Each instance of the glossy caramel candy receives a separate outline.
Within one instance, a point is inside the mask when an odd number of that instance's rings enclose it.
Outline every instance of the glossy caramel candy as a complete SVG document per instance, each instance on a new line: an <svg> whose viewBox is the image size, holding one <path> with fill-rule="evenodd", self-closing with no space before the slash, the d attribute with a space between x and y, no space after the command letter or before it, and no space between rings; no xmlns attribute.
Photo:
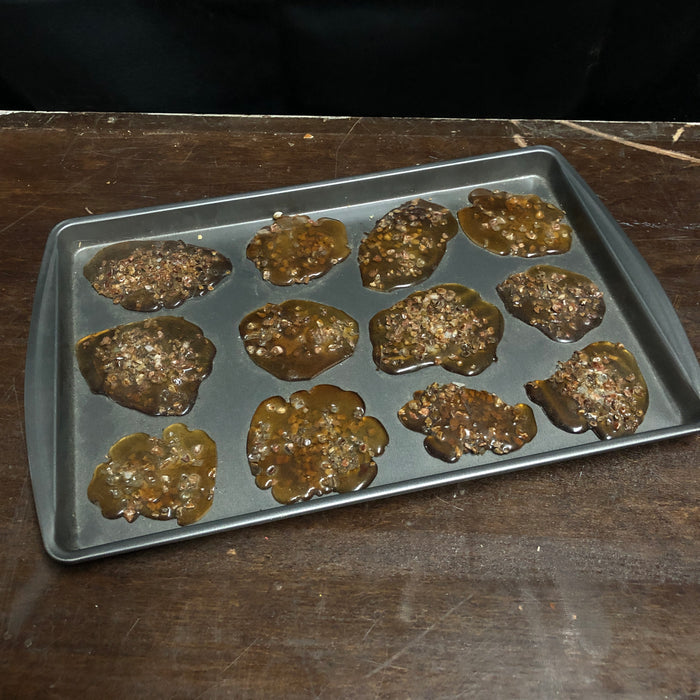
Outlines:
<svg viewBox="0 0 700 700"><path fill-rule="evenodd" d="M571 342L579 340L602 322L606 307L602 293L595 283L584 275L550 265L537 265L523 272L512 274L496 287L497 291L509 313L542 332L553 340L560 342Z"/></svg>
<svg viewBox="0 0 700 700"><path fill-rule="evenodd" d="M620 343L615 344L607 341L599 341L591 344L580 350L575 351L569 360L559 363L553 375L547 379L533 381L524 386L531 400L540 405L549 419L560 429L573 433L580 433L590 429L601 439L605 440L634 433L642 422L647 411L649 400L647 385L634 356Z"/></svg>
<svg viewBox="0 0 700 700"><path fill-rule="evenodd" d="M374 457L382 455L389 440L386 430L377 419L365 415L365 405L358 394L330 385L317 385L307 391L293 393L288 401L279 396L268 398L259 405L252 418L247 440L247 452L250 468L259 489L270 489L275 500L284 504L294 503L332 492L340 493L360 490L370 484L377 474L377 466Z"/></svg>
<svg viewBox="0 0 700 700"><path fill-rule="evenodd" d="M492 393L472 389L453 383L442 385L433 383L424 390L416 391L412 399L398 411L399 420L409 429L426 435L424 442L427 451L433 456L447 462L456 462L464 453L482 454L489 450L498 455L507 454L520 448L535 437L537 428L532 409L526 404L508 405Z"/></svg>
<svg viewBox="0 0 700 700"><path fill-rule="evenodd" d="M465 234L477 245L495 254L528 258L567 252L571 245L571 227L561 222L564 212L533 194L520 195L501 191L478 188L469 193L470 206L458 210L458 219Z"/></svg>
<svg viewBox="0 0 700 700"><path fill-rule="evenodd" d="M186 414L194 405L201 382L210 374L216 350L212 342L204 336L199 327L179 317L161 316L112 328L82 338L76 345L76 354L80 370L92 392L105 395L119 404L155 416L176 416Z"/></svg>
<svg viewBox="0 0 700 700"><path fill-rule="evenodd" d="M456 235L458 228L457 221L449 210L442 206L422 199L413 199L392 210L380 219L362 241L359 248L358 259L363 285L373 290L387 291L416 284L429 278L444 256L448 241Z"/></svg>
<svg viewBox="0 0 700 700"><path fill-rule="evenodd" d="M218 283L232 272L231 261L217 251L184 243L183 241L127 241L108 246L99 251L84 267L84 275L98 293L129 310L148 312L164 308L176 308L190 298L202 296L213 290Z"/></svg>
<svg viewBox="0 0 700 700"><path fill-rule="evenodd" d="M175 424L163 429L162 438L136 433L123 437L110 448L106 462L97 466L87 491L89 500L100 506L103 516L109 519L125 518L130 524L140 515L157 520L177 519L178 525L189 525L200 519L211 507L214 496L217 462L217 450L214 441L202 430L188 430L184 424Z"/></svg>
<svg viewBox="0 0 700 700"><path fill-rule="evenodd" d="M373 359L378 368L390 374L409 372L433 365L439 365L450 371L467 376L480 373L496 360L496 350L503 333L503 318L498 308L482 299L477 291L458 284L444 284L422 291L417 291L390 307L375 314L369 324L370 337L373 347Z"/></svg>
<svg viewBox="0 0 700 700"><path fill-rule="evenodd" d="M279 304L269 303L247 315L239 325L239 331L248 355L256 364L280 379L287 380L297 380L310 379L351 356L354 351L359 335L358 323L346 313L336 308L316 302L303 300L289 300Z"/></svg>
<svg viewBox="0 0 700 700"><path fill-rule="evenodd" d="M346 259L350 252L345 225L336 219L321 218L316 222L306 215L282 216L276 218L271 225L261 228L248 244L246 251L247 258L253 262L265 280L279 286L288 286L299 283L305 284L314 279L324 275L336 265Z"/></svg>

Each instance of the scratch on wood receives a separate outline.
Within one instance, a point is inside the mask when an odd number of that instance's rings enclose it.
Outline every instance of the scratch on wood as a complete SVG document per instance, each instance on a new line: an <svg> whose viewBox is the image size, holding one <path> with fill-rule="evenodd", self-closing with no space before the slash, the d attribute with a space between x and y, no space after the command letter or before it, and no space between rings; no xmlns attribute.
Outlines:
<svg viewBox="0 0 700 700"><path fill-rule="evenodd" d="M232 667L233 667L240 658L252 647L259 641L259 637L256 637L253 641L234 658L230 663L226 665L220 673L220 678L206 687L202 692L197 695L193 700L201 700L205 695L209 695L209 691L213 688L220 686L223 681L221 677Z"/></svg>
<svg viewBox="0 0 700 700"><path fill-rule="evenodd" d="M181 160L180 165L184 165L190 158L195 150L196 146L193 145L189 150L184 158L184 159Z"/></svg>
<svg viewBox="0 0 700 700"><path fill-rule="evenodd" d="M571 128L590 134L637 149L647 151L656 154L670 157L696 164L700 164L700 159L691 155L636 142L611 134L567 120L556 120L556 123L562 124Z"/></svg>
<svg viewBox="0 0 700 700"><path fill-rule="evenodd" d="M221 674L223 674L237 662L245 653L257 643L259 638L257 637L244 649L222 670Z"/></svg>
<svg viewBox="0 0 700 700"><path fill-rule="evenodd" d="M365 678L368 678L385 669L393 666L395 661L399 658L412 646L419 642L428 634L441 624L444 620L448 618L466 602L472 597L471 595L460 601L445 613L441 617L428 627L421 632L398 651L390 657L383 663L366 674Z"/></svg>
<svg viewBox="0 0 700 700"><path fill-rule="evenodd" d="M341 148L347 140L352 132L362 119L362 117L358 117L347 132L341 140L336 149L335 156L335 173L334 177L337 177L338 173L338 158L339 152Z"/></svg>
<svg viewBox="0 0 700 700"><path fill-rule="evenodd" d="M464 509L458 506L454 503L450 503L450 502L440 497L436 497L438 501L439 500L447 505L452 507L460 511L463 511Z"/></svg>
<svg viewBox="0 0 700 700"><path fill-rule="evenodd" d="M5 226L1 230L0 228L0 233L3 233L11 228L44 206L43 203L34 207L21 216Z"/></svg>
<svg viewBox="0 0 700 700"><path fill-rule="evenodd" d="M125 636L125 640L130 634L136 626L140 620L140 616L139 618L138 616L127 632Z"/></svg>
<svg viewBox="0 0 700 700"><path fill-rule="evenodd" d="M59 162L62 166L63 165L68 155L72 150L74 145L80 136L82 136L82 133L75 133L69 142Z"/></svg>
<svg viewBox="0 0 700 700"><path fill-rule="evenodd" d="M364 642L367 638L368 636L374 628L381 618L382 617L378 617L377 619L373 621L373 622L363 637L362 641Z"/></svg>

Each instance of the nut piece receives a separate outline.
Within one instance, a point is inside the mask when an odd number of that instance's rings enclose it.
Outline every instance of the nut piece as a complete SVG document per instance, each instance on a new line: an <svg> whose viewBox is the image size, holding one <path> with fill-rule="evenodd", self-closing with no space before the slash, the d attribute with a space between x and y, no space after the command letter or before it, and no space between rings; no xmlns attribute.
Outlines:
<svg viewBox="0 0 700 700"><path fill-rule="evenodd" d="M350 252L345 225L336 219L320 218L317 222L304 215L287 216L282 215L275 218L272 224L259 230L247 246L246 252L247 258L254 262L264 279L275 285L288 286L297 283L307 284L311 280L324 275L334 266L346 259Z"/></svg>
<svg viewBox="0 0 700 700"><path fill-rule="evenodd" d="M478 188L469 193L469 201L473 204L458 211L458 219L465 234L476 244L495 254L516 256L528 258L567 252L571 244L571 227L559 221L566 215L554 205L533 194L519 195L501 191Z"/></svg>
<svg viewBox="0 0 700 700"><path fill-rule="evenodd" d="M398 417L408 429L427 435L424 442L427 451L433 456L447 462L455 462L466 452L481 454L490 450L499 456L518 449L535 437L537 428L532 410L528 405L520 403L513 406L506 404L497 396L488 392L475 390L453 383L442 385L433 383L424 390L416 391L412 399L399 410Z"/></svg>
<svg viewBox="0 0 700 700"><path fill-rule="evenodd" d="M225 277L231 273L232 268L231 261L217 251L184 243L180 241L127 241L108 246L99 251L84 267L84 274L98 293L112 299L114 304L121 304L125 309L137 311L153 311L163 308L176 308L190 298L206 295Z"/></svg>
<svg viewBox="0 0 700 700"><path fill-rule="evenodd" d="M287 380L310 379L351 356L354 351L359 335L358 323L346 313L336 308L312 301L289 300L279 304L269 303L247 315L238 326L248 356L258 365L280 379Z"/></svg>
<svg viewBox="0 0 700 700"><path fill-rule="evenodd" d="M374 361L378 368L390 374L397 374L417 370L430 365L440 365L450 371L467 376L480 373L496 360L496 348L503 334L503 318L497 307L483 300L477 291L458 284L444 284L422 291L417 291L385 310L378 312L370 321L369 327Z"/></svg>
<svg viewBox="0 0 700 700"><path fill-rule="evenodd" d="M569 360L558 363L555 373L546 380L537 380L524 385L531 400L542 406L549 419L560 429L574 433L584 432L590 428L601 439L609 439L634 433L643 420L648 407L649 399L647 385L634 356L620 343L600 341L574 352Z"/></svg>
<svg viewBox="0 0 700 700"><path fill-rule="evenodd" d="M416 284L428 278L437 267L445 253L447 242L456 235L458 228L456 219L449 210L442 206L419 199L414 199L392 210L379 220L360 244L358 258L363 285L374 290L387 291Z"/></svg>
<svg viewBox="0 0 700 700"><path fill-rule="evenodd" d="M124 517L130 524L140 515L157 520L177 519L178 525L188 525L200 519L211 507L214 495L217 463L217 451L215 443L204 431L187 429L185 425L178 423L164 429L162 439L142 433L135 433L123 437L110 448L107 461L97 466L87 491L90 501L100 506L103 516L110 519Z"/></svg>
<svg viewBox="0 0 700 700"><path fill-rule="evenodd" d="M577 341L602 322L605 311L605 305L602 292L589 278L574 272L550 265L537 265L523 272L512 274L496 287L498 293L507 309L513 316L538 329L553 340L561 342Z"/></svg>
<svg viewBox="0 0 700 700"><path fill-rule="evenodd" d="M365 416L365 404L358 394L330 385L316 385L308 391L300 391L292 394L288 402L279 396L268 398L259 405L252 418L247 440L248 461L258 488L271 489L274 499L284 504L302 501L331 492L346 492L359 490L369 485L377 474L377 466L373 458L383 453L389 439L383 426L376 418Z"/></svg>
<svg viewBox="0 0 700 700"><path fill-rule="evenodd" d="M216 350L212 342L204 336L201 328L179 317L161 316L108 329L82 338L76 345L76 354L79 367L92 393L105 395L121 405L153 416L186 414L194 405L201 382L210 374Z"/></svg>

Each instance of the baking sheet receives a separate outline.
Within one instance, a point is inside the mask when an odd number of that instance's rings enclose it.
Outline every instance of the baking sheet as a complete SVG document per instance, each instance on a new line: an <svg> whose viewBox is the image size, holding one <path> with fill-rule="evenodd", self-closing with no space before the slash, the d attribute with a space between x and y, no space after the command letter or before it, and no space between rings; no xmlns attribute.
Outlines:
<svg viewBox="0 0 700 700"><path fill-rule="evenodd" d="M670 303L647 265L591 190L559 153L545 146L282 189L69 220L57 225L49 236L37 286L26 366L25 407L27 440L33 489L43 540L49 555L62 562L76 562L387 496L545 464L700 431L700 367ZM178 315L200 326L218 348L212 375L202 383L195 407L185 417L148 417L90 392L76 365L73 346L84 335L152 315L128 311L95 293L81 272L85 263L105 244L134 239L174 238L219 250L233 262L233 273L210 294L155 315ZM415 392L433 382L455 381L495 393L508 403L529 402L522 385L551 375L558 360L567 360L573 351L599 339L622 343L635 354L649 387L650 403L646 418L634 436L601 442L590 431L576 436L556 429L533 403L539 431L534 440L509 456L467 455L449 465L426 454L422 435L404 429L395 413ZM569 253L530 260L496 256L473 245L460 230L435 273L423 284L385 294L362 287L356 256L361 237L390 209L416 196L431 200L456 211L467 204L469 191L481 186L518 193L534 193L562 208L575 232ZM378 461L378 475L368 489L350 494L331 494L296 505L281 505L255 485L246 458L245 445L250 418L259 402L272 395L284 396L323 382L360 393L370 414L384 423L391 441ZM139 517L134 523L103 518L99 508L87 500L86 489L94 471L113 443L126 434L143 431L155 435L176 421L206 431L217 443L219 462L214 504L201 521L186 527ZM396 377L375 370L367 329L369 318L412 292L449 281L472 287L504 313L505 333L498 349L498 361L477 377L464 378L436 366ZM247 357L237 330L240 319L254 308L291 298L311 299L341 308L359 321L361 336L354 356L310 381L284 382L263 371ZM506 313L494 287L508 275L544 261L582 273L594 280L605 294L607 310L602 324L576 343L557 343ZM277 211L331 217L345 222L353 251L348 259L310 284L277 288L265 281L244 254L247 242Z"/></svg>

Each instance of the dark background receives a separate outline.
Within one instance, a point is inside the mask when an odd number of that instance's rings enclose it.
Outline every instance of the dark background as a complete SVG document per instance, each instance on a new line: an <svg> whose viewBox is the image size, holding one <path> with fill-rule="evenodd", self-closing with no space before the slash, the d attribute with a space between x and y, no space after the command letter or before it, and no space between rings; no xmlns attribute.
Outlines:
<svg viewBox="0 0 700 700"><path fill-rule="evenodd" d="M0 109L391 116L549 118L694 121L700 118L700 3L633 3L595 0L552 3L422 2L353 1L213 0L194 2L50 0L0 0Z"/></svg>

